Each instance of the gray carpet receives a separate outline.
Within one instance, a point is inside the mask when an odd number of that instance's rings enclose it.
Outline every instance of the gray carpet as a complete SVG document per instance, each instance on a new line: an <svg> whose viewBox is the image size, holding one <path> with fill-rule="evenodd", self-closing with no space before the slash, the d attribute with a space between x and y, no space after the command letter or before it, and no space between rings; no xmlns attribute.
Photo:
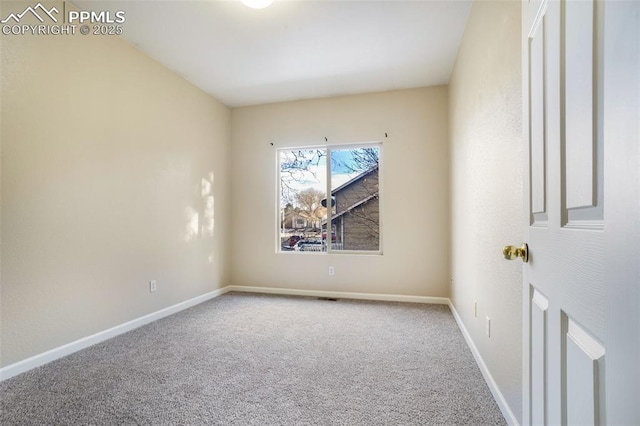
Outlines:
<svg viewBox="0 0 640 426"><path fill-rule="evenodd" d="M303 298L230 293L0 383L1 425L89 424L96 425L132 424L153 425L498 425L505 422L447 306L343 300L333 301Z"/></svg>

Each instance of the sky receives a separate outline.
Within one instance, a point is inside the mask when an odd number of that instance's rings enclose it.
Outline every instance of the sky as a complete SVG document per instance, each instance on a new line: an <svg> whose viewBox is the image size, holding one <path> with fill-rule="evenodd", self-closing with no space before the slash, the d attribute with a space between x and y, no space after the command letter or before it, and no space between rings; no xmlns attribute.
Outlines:
<svg viewBox="0 0 640 426"><path fill-rule="evenodd" d="M308 167L308 171L304 170L300 171L295 179L288 179L284 177L288 182L288 186L299 191L312 187L326 194L327 168L325 155L319 159L315 159L313 164ZM333 190L354 177L358 174L341 164L348 164L351 155L348 150L331 150L333 163L331 181ZM312 158L316 150L293 150L298 154L298 158ZM287 153L292 151L281 151L280 158L281 163L286 157Z"/></svg>

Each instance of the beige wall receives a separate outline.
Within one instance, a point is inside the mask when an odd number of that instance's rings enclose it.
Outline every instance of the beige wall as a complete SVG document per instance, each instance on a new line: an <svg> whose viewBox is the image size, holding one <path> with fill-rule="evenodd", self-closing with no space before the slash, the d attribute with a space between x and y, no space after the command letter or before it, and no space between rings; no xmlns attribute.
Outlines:
<svg viewBox="0 0 640 426"><path fill-rule="evenodd" d="M1 365L4 366L229 284L228 258L230 110L116 36L2 36L1 142L2 146L2 210ZM151 295L147 283L156 278L159 290ZM203 190L213 180L211 191Z"/></svg>
<svg viewBox="0 0 640 426"><path fill-rule="evenodd" d="M452 301L516 418L521 419L521 262L508 262L502 259L501 250L505 244L521 244L523 236L523 218L521 108L520 1L474 1L450 84L449 94L452 176ZM491 338L485 334L485 316L491 318ZM473 301L478 301L478 318L473 315Z"/></svg>
<svg viewBox="0 0 640 426"><path fill-rule="evenodd" d="M236 285L298 289L445 297L449 295L449 178L447 108L447 87L435 87L351 96L284 103L234 109L232 113L232 283ZM330 144L383 141L381 218L384 255L340 255L276 253L276 148L325 144L325 136ZM328 266L335 267L335 276L328 276Z"/></svg>

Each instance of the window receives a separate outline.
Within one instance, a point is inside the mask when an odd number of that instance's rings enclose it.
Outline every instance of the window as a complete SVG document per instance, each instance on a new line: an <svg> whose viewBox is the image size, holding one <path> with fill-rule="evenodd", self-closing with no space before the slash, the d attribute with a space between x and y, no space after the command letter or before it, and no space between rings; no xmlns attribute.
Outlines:
<svg viewBox="0 0 640 426"><path fill-rule="evenodd" d="M353 146L283 149L278 150L279 184L279 228L278 235L280 251L309 252L351 252L380 253L380 195L379 182L381 151L381 143Z"/></svg>

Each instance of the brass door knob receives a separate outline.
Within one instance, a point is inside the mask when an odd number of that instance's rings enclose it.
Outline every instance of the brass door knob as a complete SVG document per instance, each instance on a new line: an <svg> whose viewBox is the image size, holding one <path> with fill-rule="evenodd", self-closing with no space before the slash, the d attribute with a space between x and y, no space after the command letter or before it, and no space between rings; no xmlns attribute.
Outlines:
<svg viewBox="0 0 640 426"><path fill-rule="evenodd" d="M505 259L509 260L513 260L519 257L522 258L523 262L526 263L528 262L528 245L524 242L521 247L517 247L509 245L504 247L503 251L503 255Z"/></svg>

